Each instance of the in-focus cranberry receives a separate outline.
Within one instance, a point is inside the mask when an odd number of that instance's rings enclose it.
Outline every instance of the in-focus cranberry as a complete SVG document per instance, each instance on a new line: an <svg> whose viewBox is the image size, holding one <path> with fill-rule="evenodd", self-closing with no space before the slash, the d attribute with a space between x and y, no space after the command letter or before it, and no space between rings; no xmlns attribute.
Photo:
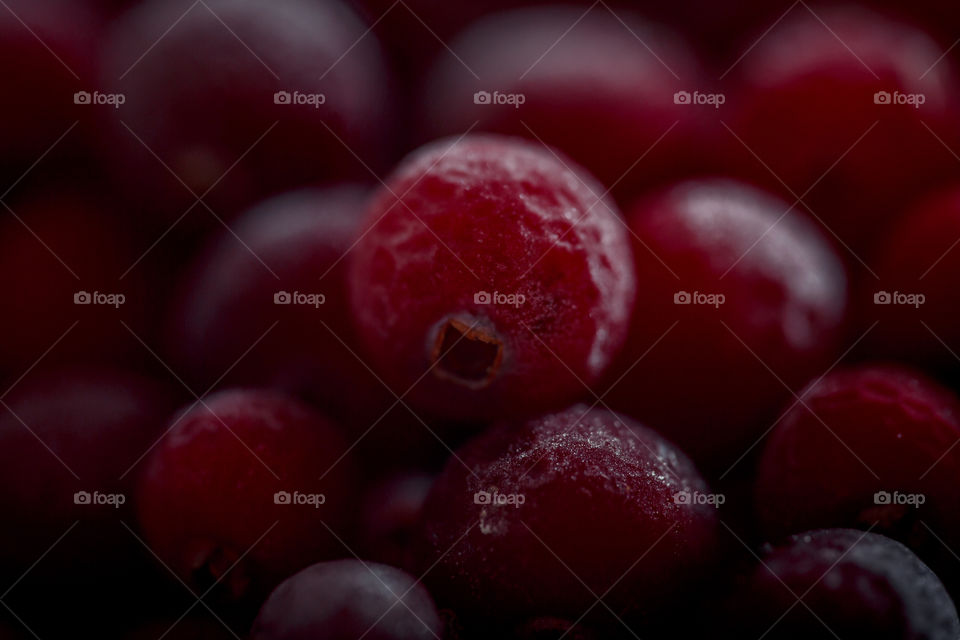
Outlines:
<svg viewBox="0 0 960 640"><path fill-rule="evenodd" d="M438 599L475 623L520 622L528 617L549 616L578 620L601 595L609 610L627 618L649 615L676 597L680 589L693 583L699 570L711 560L717 519L706 484L686 456L656 433L611 412L579 405L520 424L505 424L479 436L454 456L434 485L424 510L422 548L418 555L423 570L432 567L425 579ZM610 623L607 607L598 606L593 617Z"/></svg>
<svg viewBox="0 0 960 640"><path fill-rule="evenodd" d="M779 199L737 182L715 179L680 183L640 202L628 212L640 285L627 347L609 378L614 382L609 398L613 406L661 430L708 469L729 469L763 433L792 391L831 363L837 352L846 310L846 278L840 261L817 228Z"/></svg>
<svg viewBox="0 0 960 640"><path fill-rule="evenodd" d="M560 406L602 374L622 343L634 295L630 250L625 228L593 179L567 167L539 144L501 137L473 136L434 143L414 153L399 166L369 207L367 227L353 253L349 285L355 322L370 358L398 393L410 390L410 399L416 406L454 417L477 420Z"/></svg>

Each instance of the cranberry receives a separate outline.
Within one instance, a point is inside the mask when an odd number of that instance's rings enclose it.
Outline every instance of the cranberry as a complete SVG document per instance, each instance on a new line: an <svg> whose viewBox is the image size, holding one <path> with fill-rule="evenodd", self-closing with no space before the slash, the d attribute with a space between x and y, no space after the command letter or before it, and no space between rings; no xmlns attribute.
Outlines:
<svg viewBox="0 0 960 640"><path fill-rule="evenodd" d="M440 638L443 631L441 619L427 590L411 576L402 571L386 565L349 559L315 564L296 574L277 587L264 604L254 626L252 640L306 640L321 637L331 640L353 640L361 637L373 640L423 640Z"/></svg>
<svg viewBox="0 0 960 640"><path fill-rule="evenodd" d="M757 514L767 533L773 538L810 528L826 526L875 526L875 530L903 541L939 569L956 565L948 550L960 543L960 518L956 506L960 500L960 453L955 446L960 438L960 400L921 374L898 366L866 365L833 373L813 382L801 395L801 400L790 407L774 429L761 459L757 484Z"/></svg>
<svg viewBox="0 0 960 640"><path fill-rule="evenodd" d="M147 544L174 571L194 589L205 589L222 580L224 599L230 602L255 600L292 573L317 560L335 556L343 550L337 538L346 536L347 514L354 490L349 458L341 460L348 450L336 428L326 419L288 397L273 392L232 390L211 395L202 405L188 409L174 421L168 434L151 454L138 494L138 516Z"/></svg>
<svg viewBox="0 0 960 640"><path fill-rule="evenodd" d="M706 484L686 457L658 434L612 412L579 405L520 424L504 424L476 438L451 459L435 484L424 510L422 547L418 555L434 593L459 613L473 620L509 622L532 616L553 616L577 620L589 610L602 617L609 611L629 616L649 614L675 597L712 555L716 521L715 508L701 498L710 496ZM605 604L593 606L601 595Z"/></svg>
<svg viewBox="0 0 960 640"><path fill-rule="evenodd" d="M956 609L943 585L933 572L903 545L881 535L846 529L823 529L792 536L783 546L767 548L762 559L738 595L740 637L794 638L924 638L946 640L956 638L960 632Z"/></svg>
<svg viewBox="0 0 960 640"><path fill-rule="evenodd" d="M501 137L474 136L430 144L404 161L369 207L367 228L353 253L349 284L355 321L371 358L383 375L420 407L455 417L476 419L559 406L583 390L582 384L599 378L622 343L634 294L629 242L612 204L600 196L599 186L535 144Z"/></svg>
<svg viewBox="0 0 960 640"><path fill-rule="evenodd" d="M166 224L195 209L194 216L210 217L204 206L194 204L199 196L222 219L255 200L286 188L338 176L367 174L353 153L369 164L378 165L381 152L389 147L385 131L387 78L377 41L364 33L365 25L340 1L281 0L267 3L251 0L216 0L198 4L150 0L126 14L114 25L104 53L104 84L126 98L114 121L116 138L111 148L120 183L127 185L138 202L155 210Z"/></svg>
<svg viewBox="0 0 960 640"><path fill-rule="evenodd" d="M870 282L873 286L862 291L859 303L861 322L865 327L876 322L876 327L866 336L867 350L871 355L907 360L934 370L956 370L958 364L955 355L960 349L960 328L957 324L956 275L960 270L960 253L954 245L960 234L960 189L955 187L925 199L913 206L889 232L880 243L875 262L879 280Z"/></svg>
<svg viewBox="0 0 960 640"><path fill-rule="evenodd" d="M140 546L120 522L130 520L135 464L162 432L162 427L174 404L174 397L162 385L126 370L74 367L32 372L4 396L0 418L0 504L6 523L0 530L0 568L10 584L50 549L16 591L36 597L37 589L48 595L54 587L84 585L84 591L102 587L124 575L125 582L143 566L133 563Z"/></svg>
<svg viewBox="0 0 960 640"><path fill-rule="evenodd" d="M0 111L0 119L3 123L0 138L0 180L3 184L2 193L19 177L44 156L65 159L80 146L86 125L91 123L90 106L76 103L75 93L89 89L94 79L96 39L99 26L93 14L83 7L83 3L60 0L6 0L0 10L0 75L4 88L4 99Z"/></svg>
<svg viewBox="0 0 960 640"><path fill-rule="evenodd" d="M737 138L728 136L734 154L729 165L742 167L744 174L790 194L791 202L800 197L839 240L858 254L873 242L877 231L916 194L954 174L957 160L944 145L953 146L957 138L957 84L948 60L939 60L943 52L925 34L860 8L837 7L792 12L743 57L736 69L742 83L739 110L729 126Z"/></svg>
<svg viewBox="0 0 960 640"><path fill-rule="evenodd" d="M389 476L371 488L365 497L361 524L362 554L366 558L405 569L413 565L412 546L417 535L423 507L434 480L431 474L420 472L404 472Z"/></svg>
<svg viewBox="0 0 960 640"><path fill-rule="evenodd" d="M703 74L686 45L674 35L618 8L616 15L599 6L585 14L582 7L549 6L519 9L492 15L472 25L450 44L459 57L439 56L423 97L422 119L427 136L464 132L471 128L531 138L558 147L616 191L630 193L701 167L699 120L708 107L685 104L675 99L677 91L707 91ZM590 123L588 129L570 123Z"/></svg>
<svg viewBox="0 0 960 640"><path fill-rule="evenodd" d="M0 332L6 338L0 342L0 367L17 375L42 357L46 361L80 361L139 362L150 355L120 323L125 323L141 339L152 343L151 307L159 302L146 291L150 278L144 264L131 269L138 257L136 236L124 224L88 197L69 194L55 196L31 196L13 205L14 214L5 211L0 218L0 287L7 302L0 317Z"/></svg>
<svg viewBox="0 0 960 640"><path fill-rule="evenodd" d="M661 430L706 467L725 469L736 462L768 425L791 392L828 365L836 353L846 308L846 281L842 264L819 231L780 200L737 182L714 179L679 183L635 205L626 216L634 235L638 281L644 284L638 296L627 346L610 378L617 382L610 392L611 404Z"/></svg>

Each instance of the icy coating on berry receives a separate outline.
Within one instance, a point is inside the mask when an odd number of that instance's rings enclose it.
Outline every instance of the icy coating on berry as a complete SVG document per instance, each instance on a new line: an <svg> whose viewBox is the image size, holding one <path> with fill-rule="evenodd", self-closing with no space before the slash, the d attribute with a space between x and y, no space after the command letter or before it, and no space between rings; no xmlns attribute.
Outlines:
<svg viewBox="0 0 960 640"><path fill-rule="evenodd" d="M952 566L945 547L960 543L960 517L956 508L960 501L960 455L955 444L960 440L960 405L954 395L917 371L893 365L867 365L835 372L813 383L801 393L803 403L789 409L773 431L760 461L757 485L757 515L767 534L773 538L819 526L874 527L874 531L899 539L931 563L942 557L944 567Z"/></svg>
<svg viewBox="0 0 960 640"><path fill-rule="evenodd" d="M771 638L854 638L954 640L960 635L960 622L950 596L937 576L902 544L878 534L846 529L826 529L794 535L782 546L768 550L751 578L742 603L751 613L744 617ZM798 597L802 597L804 606L795 606Z"/></svg>
<svg viewBox="0 0 960 640"><path fill-rule="evenodd" d="M715 509L694 497L709 495L709 490L687 457L656 433L614 413L579 405L522 424L503 424L473 440L452 459L433 487L424 512L424 543L418 555L423 568L439 562L426 579L440 599L468 615L506 622L522 615L579 616L595 601L589 590L599 595L612 588L605 600L619 613L644 614L676 594L680 583L693 577L712 551L716 521Z"/></svg>
<svg viewBox="0 0 960 640"><path fill-rule="evenodd" d="M403 390L423 378L411 395L417 405L450 416L490 417L554 406L602 374L624 339L635 287L629 242L613 205L594 181L568 166L545 147L517 140L487 135L433 143L410 156L399 168L368 209L368 227L352 255L350 283L353 312L368 351L383 373Z"/></svg>

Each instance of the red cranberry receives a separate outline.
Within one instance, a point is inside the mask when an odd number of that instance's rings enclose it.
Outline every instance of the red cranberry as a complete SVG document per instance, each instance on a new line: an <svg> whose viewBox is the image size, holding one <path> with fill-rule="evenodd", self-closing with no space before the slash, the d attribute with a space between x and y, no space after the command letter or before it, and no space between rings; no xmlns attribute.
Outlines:
<svg viewBox="0 0 960 640"><path fill-rule="evenodd" d="M789 396L789 392L829 365L836 353L846 308L846 281L843 266L817 228L776 198L732 181L708 180L680 183L639 203L627 215L634 236L638 281L644 284L637 298L628 344L613 375L612 405L660 429L706 467L727 469L755 442Z"/></svg>
<svg viewBox="0 0 960 640"><path fill-rule="evenodd" d="M361 637L373 640L424 640L440 638L443 631L441 619L427 590L411 576L400 570L386 565L349 559L316 564L301 571L277 587L264 604L254 626L252 640L308 640L321 637L331 640L354 640Z"/></svg>
<svg viewBox="0 0 960 640"><path fill-rule="evenodd" d="M423 547L418 555L423 568L433 567L425 578L435 594L456 611L475 620L510 622L525 617L549 615L578 620L602 594L605 605L619 615L649 614L672 599L682 585L687 585L712 553L717 518L705 482L685 456L656 433L614 413L578 405L519 425L505 424L481 435L457 453L437 480L425 506ZM599 605L595 614L606 615L606 609Z"/></svg>
<svg viewBox="0 0 960 640"><path fill-rule="evenodd" d="M6 337L0 344L0 366L18 375L42 356L45 361L141 361L150 355L120 323L125 323L142 339L151 342L150 308L157 302L146 289L148 279L144 265L131 269L138 257L135 238L123 224L86 198L69 195L35 197L14 205L15 216L6 211L0 220L0 287L7 303L0 317L0 333Z"/></svg>
<svg viewBox="0 0 960 640"><path fill-rule="evenodd" d="M439 56L423 98L423 123L429 137L475 129L538 139L565 152L610 187L617 183L617 191L631 193L699 167L701 141L697 122L708 107L686 104L674 98L677 91L706 91L703 75L687 46L672 34L618 9L616 16L600 6L584 15L581 7L547 6L521 9L492 15L472 25L450 44L459 57ZM587 129L572 123L590 123Z"/></svg>
<svg viewBox="0 0 960 640"><path fill-rule="evenodd" d="M0 75L4 88L4 98L0 110L0 119L4 124L0 138L0 174L3 184L2 193L50 149L48 157L63 157L65 150L76 150L86 124L92 121L90 105L78 104L74 94L80 91L89 91L94 80L95 46L98 28L97 20L81 3L62 0L6 0L0 10ZM72 127L79 122L84 123L78 128Z"/></svg>
<svg viewBox="0 0 960 640"><path fill-rule="evenodd" d="M266 3L255 0L216 0L194 5L150 0L122 17L113 28L104 57L104 83L127 98L116 114L114 153L119 178L139 201L156 210L166 223L180 218L200 195L221 219L257 199L286 188L345 175L367 175L352 153L376 167L382 151L390 146L385 135L387 78L377 41L364 33L365 25L340 1L281 0ZM196 205L193 216L211 217L203 205Z"/></svg>
<svg viewBox="0 0 960 640"><path fill-rule="evenodd" d="M364 500L361 527L362 553L365 558L406 569L413 566L412 546L418 532L423 507L434 480L432 475L418 471L393 474L371 488Z"/></svg>
<svg viewBox="0 0 960 640"><path fill-rule="evenodd" d="M768 549L737 597L739 637L754 637L758 634L775 639L852 638L953 640L960 634L960 624L955 607L943 585L934 573L903 545L881 535L846 529L825 529L794 535L782 546Z"/></svg>
<svg viewBox="0 0 960 640"><path fill-rule="evenodd" d="M960 403L954 395L917 372L895 366L862 366L833 373L812 383L801 395L802 403L795 403L784 415L772 433L761 460L757 482L757 514L770 538L811 528L826 526L875 526L875 530L903 541L939 568L956 564L947 549L960 543L960 515L955 507L960 501L960 451L955 447L960 439Z"/></svg>
<svg viewBox="0 0 960 640"><path fill-rule="evenodd" d="M135 464L162 432L162 427L174 404L174 399L161 385L124 370L81 367L31 373L4 397L0 420L0 504L6 525L0 529L0 565L17 577L53 545L44 562L30 571L29 580L38 580L47 593L51 585L84 584L87 590L102 580L113 580L130 569L131 559L140 547L120 522L130 520Z"/></svg>
<svg viewBox="0 0 960 640"><path fill-rule="evenodd" d="M383 374L420 407L455 417L475 419L555 407L582 392L582 383L598 379L622 343L634 294L629 243L612 204L600 197L599 185L564 165L539 145L506 138L477 136L455 141L447 140L424 147L402 163L368 209L368 225L351 258L350 289L354 316L368 352Z"/></svg>
<svg viewBox="0 0 960 640"><path fill-rule="evenodd" d="M880 243L875 262L879 280L866 280L872 287L864 287L859 302L861 322L865 327L877 322L865 341L870 354L907 360L934 370L954 370L959 366L955 356L960 348L960 327L956 321L959 309L955 292L957 276L960 271L960 253L954 245L960 234L960 190L956 187L926 199L912 207L889 232Z"/></svg>
<svg viewBox="0 0 960 640"><path fill-rule="evenodd" d="M793 12L762 39L735 68L742 82L739 112L729 127L752 152L729 135L733 155L730 166L742 165L745 174L790 194L791 203L800 196L840 240L858 253L873 242L877 230L918 193L955 173L956 159L944 145L953 146L958 137L957 84L948 60L939 60L943 51L923 33L860 8L843 7Z"/></svg>
<svg viewBox="0 0 960 640"><path fill-rule="evenodd" d="M169 433L151 454L138 494L139 521L148 545L175 572L194 588L207 588L220 579L226 587L226 600L239 601L262 595L286 577L314 561L338 555L343 549L335 536L344 537L349 504L354 490L349 458L337 461L348 449L334 426L321 416L288 397L270 391L222 391L176 418Z"/></svg>

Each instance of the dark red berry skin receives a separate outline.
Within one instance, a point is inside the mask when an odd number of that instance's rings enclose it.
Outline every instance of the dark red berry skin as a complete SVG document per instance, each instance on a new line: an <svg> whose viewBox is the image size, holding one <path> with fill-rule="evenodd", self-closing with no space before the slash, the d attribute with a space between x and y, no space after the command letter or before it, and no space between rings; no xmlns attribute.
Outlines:
<svg viewBox="0 0 960 640"><path fill-rule="evenodd" d="M155 344L151 311L162 299L157 290L150 287L151 273L146 261L132 268L140 253L138 239L125 224L88 197L64 193L56 196L31 196L12 206L16 216L5 210L0 218L0 287L5 293L6 304L0 318L0 369L15 377L44 355L44 362L107 362L140 363L151 356L120 322L124 323L145 342ZM123 304L75 304L75 295L82 292L125 295Z"/></svg>
<svg viewBox="0 0 960 640"><path fill-rule="evenodd" d="M736 597L737 624L743 637L753 637L754 633L777 639L852 638L952 640L960 634L960 625L954 605L940 580L918 557L898 542L877 534L848 529L823 529L794 535L781 546L767 548L761 560Z"/></svg>
<svg viewBox="0 0 960 640"><path fill-rule="evenodd" d="M434 480L434 475L421 472L401 472L387 477L369 489L364 499L360 528L362 557L389 565L412 570L414 562L412 548L418 534L423 507Z"/></svg>
<svg viewBox="0 0 960 640"><path fill-rule="evenodd" d="M656 433L611 412L579 405L520 424L504 424L481 435L458 452L435 483L423 513L423 546L418 556L423 570L437 562L425 580L440 600L466 618L487 623L521 622L528 617L549 616L576 620L610 588L603 601L619 616L643 616L670 601L711 558L717 517L714 508L706 504L684 504L675 497L681 492L707 494L708 487L686 456ZM512 495L523 496L523 502L495 504L476 492L496 490L506 500ZM606 608L596 612L603 619Z"/></svg>
<svg viewBox="0 0 960 640"><path fill-rule="evenodd" d="M960 306L956 294L957 275L960 271L960 252L953 245L960 236L960 189L954 187L925 198L910 208L884 237L873 260L879 280L866 279L858 300L859 322L864 330L874 323L878 323L865 338L866 352L872 357L890 357L911 362L933 371L955 371L959 363L951 352L960 348L960 327L957 322ZM885 293L894 294L923 295L922 304L877 304L876 295Z"/></svg>
<svg viewBox="0 0 960 640"><path fill-rule="evenodd" d="M277 2L221 0L191 7L188 3L151 0L125 14L113 27L104 52L104 84L127 98L114 119L115 140L111 150L119 184L126 184L131 196L158 216L165 227L183 215L199 195L223 219L261 198L292 187L345 176L368 175L353 153L375 168L390 145L386 135L388 80L377 41L369 35L357 42L367 27L340 1L281 0ZM324 104L293 104L293 93L325 96ZM201 204L190 215L219 226ZM275 95L282 90L291 94L291 103L277 103Z"/></svg>
<svg viewBox="0 0 960 640"><path fill-rule="evenodd" d="M471 136L458 141L448 139L420 149L401 164L368 208L366 229L353 253L349 281L353 315L370 359L399 393L412 388L409 398L417 407L448 416L478 420L554 407L583 392L583 384L600 377L623 342L634 294L630 249L625 229L597 183L570 169L537 144L503 137ZM519 304L482 304L484 294L523 295Z"/></svg>
<svg viewBox="0 0 960 640"><path fill-rule="evenodd" d="M51 585L84 584L88 590L106 579L115 580L133 567L132 559L141 547L120 522L131 522L134 482L138 475L135 463L161 434L163 425L177 400L164 386L126 370L84 367L71 367L32 372L4 397L0 421L0 505L5 524L0 530L0 566L11 584L76 522L80 522L30 574L48 592ZM75 493L124 494L118 507L108 504L76 504Z"/></svg>
<svg viewBox="0 0 960 640"><path fill-rule="evenodd" d="M0 120L3 124L0 137L0 176L3 186L1 194L50 149L43 163L48 163L80 148L89 125L94 121L91 105L76 105L73 94L82 90L90 90L95 82L95 53L99 27L96 17L80 2L57 0L8 0L0 13L0 80L5 88ZM80 125L67 133L73 124Z"/></svg>
<svg viewBox="0 0 960 640"><path fill-rule="evenodd" d="M427 590L410 575L398 569L382 564L347 559L316 564L301 571L278 586L264 604L256 621L251 636L252 640L309 640L320 637L332 640L353 640L360 637L376 640L434 640L443 635L442 621Z"/></svg>
<svg viewBox="0 0 960 640"><path fill-rule="evenodd" d="M956 159L944 145L954 146L958 135L957 80L947 58L937 63L943 51L921 31L891 21L862 8L844 7L792 13L746 55L735 70L741 84L738 111L729 124L736 136L728 136L733 155L727 166L784 193L792 202L801 195L819 219L862 261L879 232L914 196L955 174ZM875 104L875 95L879 92L923 95L926 101L917 108L909 104Z"/></svg>
<svg viewBox="0 0 960 640"><path fill-rule="evenodd" d="M470 128L539 140L556 147L582 165L607 186L616 185L616 192L634 194L655 184L701 169L700 119L706 108L676 103L674 96L677 91L707 91L703 73L686 44L663 27L649 24L632 13L618 8L616 17L607 10L592 10L584 16L584 7L549 6L517 9L488 16L461 33L450 45L459 57L439 56L431 72L422 101L422 120L426 137L465 132ZM524 101L521 105L476 104L475 92L522 94ZM464 69L464 62L479 78ZM570 125L590 122L588 127Z"/></svg>
<svg viewBox="0 0 960 640"><path fill-rule="evenodd" d="M938 568L949 569L952 560L943 545L956 546L960 540L960 517L956 507L960 500L960 458L956 444L960 437L960 406L955 396L918 372L892 365L865 365L831 374L811 384L802 394L803 403L790 408L772 432L762 456L758 473L756 501L757 515L767 535L773 539L810 528L832 526L868 527L901 540ZM875 493L923 494L925 501L919 507L908 504L878 504Z"/></svg>
<svg viewBox="0 0 960 640"><path fill-rule="evenodd" d="M712 179L679 183L646 199L629 210L627 218L633 233L639 291L627 346L610 378L611 385L627 373L612 389L609 399L614 407L659 429L707 468L725 470L735 463L768 427L790 393L785 384L794 389L829 365L837 354L847 306L846 277L840 260L814 225L794 211L786 215L789 205L749 186L728 180ZM725 295L723 304L675 304L677 292Z"/></svg>
<svg viewBox="0 0 960 640"><path fill-rule="evenodd" d="M151 454L138 493L138 517L146 542L167 565L194 588L205 588L222 578L228 600L261 597L282 580L313 561L337 556L344 550L323 523L342 538L347 535L348 506L355 490L349 457L333 465L348 447L333 424L298 402L275 392L233 390L216 393L175 420L169 433ZM325 502L318 507L309 504L277 503L276 492L324 495ZM224 573L245 553L239 565Z"/></svg>

